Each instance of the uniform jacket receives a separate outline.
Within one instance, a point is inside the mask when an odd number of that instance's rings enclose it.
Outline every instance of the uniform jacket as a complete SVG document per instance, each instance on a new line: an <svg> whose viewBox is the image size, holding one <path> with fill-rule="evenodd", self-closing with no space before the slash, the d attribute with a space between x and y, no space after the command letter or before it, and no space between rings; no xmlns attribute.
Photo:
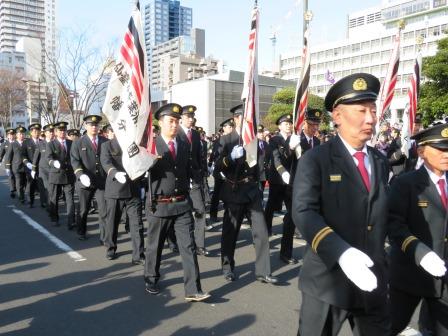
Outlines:
<svg viewBox="0 0 448 336"><path fill-rule="evenodd" d="M448 261L448 246L447 213L442 204L441 199L436 187L430 178L424 166L417 170L401 175L393 181L389 201L389 239L391 244L390 257L390 282L392 286L416 296L429 297L442 297L442 279L436 279L419 266L421 260L426 253L433 251L442 259Z"/></svg>
<svg viewBox="0 0 448 336"><path fill-rule="evenodd" d="M302 155L307 151L319 145L320 145L320 140L315 136L313 136L313 147L311 147L303 131L302 131L300 135L300 144L302 152Z"/></svg>
<svg viewBox="0 0 448 336"><path fill-rule="evenodd" d="M61 143L56 139L47 143L45 151L45 158L48 163L49 167L49 183L54 184L71 184L75 182L75 177L72 166L70 160L70 151L72 147L72 141L68 139L65 140L67 150L64 152ZM55 160L59 161L61 165L60 169L55 168L53 164Z"/></svg>
<svg viewBox="0 0 448 336"><path fill-rule="evenodd" d="M201 149L201 140L199 132L195 129L191 129L192 135L192 142L190 143L186 134L181 126L179 126L177 137L190 146L191 164L193 169L192 174L193 181L196 185L202 183L202 170Z"/></svg>
<svg viewBox="0 0 448 336"><path fill-rule="evenodd" d="M293 187L292 214L294 222L308 244L301 270L300 287L302 291L320 300L345 309L366 308L384 304L386 300L386 257L384 248L387 219L387 200L388 166L386 159L375 149L367 146L372 170L370 194L366 189L355 163L339 137L338 136L308 152L300 158ZM377 277L378 287L370 293L362 291L348 279L338 264L339 257L350 247L356 248L367 254L375 263L371 269Z"/></svg>
<svg viewBox="0 0 448 336"><path fill-rule="evenodd" d="M139 197L140 185L140 179L131 180L127 174L126 177L126 183L122 184L115 179L115 174L118 172L125 172L122 162L122 151L116 138L113 139L102 144L101 153L101 157L100 157L102 166L107 175L105 187L105 197L115 199L127 199L133 197Z"/></svg>
<svg viewBox="0 0 448 336"><path fill-rule="evenodd" d="M188 197L190 185L191 171L190 144L177 137L176 159L173 160L168 147L161 135L156 138L156 147L159 158L154 165L149 171L148 183L150 187L148 191L152 195L148 195L146 209L151 209L151 215L158 217L167 217L182 214L191 209L190 203ZM174 196L186 196L185 201L165 203L159 203L155 200L160 197L172 197Z"/></svg>
<svg viewBox="0 0 448 336"><path fill-rule="evenodd" d="M48 160L46 160L46 153L47 141L43 140L44 141L40 141L35 151L34 150L34 155L32 160L33 166L33 171L48 172L50 167L49 168Z"/></svg>
<svg viewBox="0 0 448 336"><path fill-rule="evenodd" d="M403 172L405 168L405 165L406 157L401 150L401 140L398 136L398 138L393 139L388 149L387 153L387 157L389 160L389 164L391 168L394 175L395 176L396 176Z"/></svg>
<svg viewBox="0 0 448 336"><path fill-rule="evenodd" d="M100 159L101 151L101 147L104 142L109 141L105 138L98 135L97 153L94 149L91 141L87 134L74 142L70 152L71 156L71 161L77 180L83 174L89 176L91 183L90 187L86 187L79 182L79 187L85 189L93 188L96 189L105 189L106 174L101 165Z"/></svg>
<svg viewBox="0 0 448 336"><path fill-rule="evenodd" d="M209 164L215 164L213 172L213 176L216 180L216 178L222 179L222 177L218 168L217 167L216 163L222 150L221 143L220 141L221 137L220 137L213 142L212 146L212 150L211 154L209 158Z"/></svg>
<svg viewBox="0 0 448 336"><path fill-rule="evenodd" d="M204 177L208 176L208 143L206 140L202 140L201 138L201 168L202 176Z"/></svg>
<svg viewBox="0 0 448 336"><path fill-rule="evenodd" d="M13 173L26 173L28 169L25 164L27 160L27 153L26 140L24 140L20 146L17 140L10 144L6 153L5 158L5 169L11 169Z"/></svg>
<svg viewBox="0 0 448 336"><path fill-rule="evenodd" d="M0 162L2 161L5 156L6 153L10 145L10 141L6 139L0 146Z"/></svg>
<svg viewBox="0 0 448 336"><path fill-rule="evenodd" d="M220 140L219 156L216 162L216 167L218 170L223 172L226 178L225 182L221 188L221 199L225 202L241 204L252 202L255 198L260 197L259 184L259 171L258 164L252 167L249 167L246 161L245 154L240 158L234 161L231 157L231 153L233 148L241 143L239 134L234 130L232 133L222 136Z"/></svg>
<svg viewBox="0 0 448 336"><path fill-rule="evenodd" d="M24 141L26 148L26 158L25 164L28 163L32 163L33 161L34 156L35 152L39 145L42 141L38 138L36 142L31 138L29 138Z"/></svg>
<svg viewBox="0 0 448 336"><path fill-rule="evenodd" d="M272 153L271 160L271 164L269 170L269 183L274 184L283 185L284 183L281 176L284 172L290 172L292 167L293 162L295 159L293 151L290 150L289 144L290 136L285 140L281 133L271 138L269 145Z"/></svg>
<svg viewBox="0 0 448 336"><path fill-rule="evenodd" d="M268 178L269 171L271 162L271 158L272 154L271 148L267 142L263 140L258 140L258 157L259 177L260 181L266 181Z"/></svg>

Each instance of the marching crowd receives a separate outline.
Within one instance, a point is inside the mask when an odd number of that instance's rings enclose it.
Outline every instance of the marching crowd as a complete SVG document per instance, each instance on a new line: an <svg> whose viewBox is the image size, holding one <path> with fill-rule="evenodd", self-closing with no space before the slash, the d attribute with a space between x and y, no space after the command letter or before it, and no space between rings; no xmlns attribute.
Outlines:
<svg viewBox="0 0 448 336"><path fill-rule="evenodd" d="M63 199L66 206L66 225L69 230L76 229L80 240L87 239L87 219L93 205L98 211L101 244L105 246L107 259L116 259L118 225L125 220L132 242L132 263L144 265L145 291L158 295L162 253L166 240L172 250L180 253L184 274L185 297L186 301L202 301L211 296L201 288L198 256L209 257L204 234L216 224L220 201L224 207L221 241L221 266L224 279L230 282L238 280L235 258L235 248L242 222L246 217L252 230L255 253L255 279L275 286L280 280L271 274L269 239L274 213L285 207L279 259L288 264L298 263L293 254L293 236L300 235L307 243L299 280L302 297L298 335L337 335L344 321L349 321L355 335L397 335L407 326L417 306L421 301L420 326L425 335L448 335L448 277L446 271L448 249L446 172L448 168L448 124L443 123L421 130L421 117L417 114L409 154L402 152L399 126L382 125L376 146L370 146L376 123L376 101L380 85L377 77L359 72L345 77L332 86L325 98L325 109L332 114L335 132L319 133L323 111L308 108L302 132L294 134L293 115L285 114L277 119L278 132L270 134L260 124L257 128L257 165L248 165L240 134L244 105L233 106L227 120L221 123L221 134L207 138L202 128L195 126L196 106L190 105L166 104L153 113L159 126L153 126L154 142L158 158L148 172L135 180L129 178L123 166L123 153L110 125L100 128L101 116L85 116L85 134L80 137L79 130L67 130L67 122L44 125L29 125L30 138L25 138L25 127L7 130L7 140L1 144L0 157L9 178L11 197L33 208L35 193L40 192L40 205L46 209L54 226L60 226L59 205ZM213 193L209 192L207 179L210 172L215 180ZM146 241L144 245L143 212L147 219ZM264 202L263 193L268 184L269 198ZM75 191L80 201L75 203Z"/></svg>

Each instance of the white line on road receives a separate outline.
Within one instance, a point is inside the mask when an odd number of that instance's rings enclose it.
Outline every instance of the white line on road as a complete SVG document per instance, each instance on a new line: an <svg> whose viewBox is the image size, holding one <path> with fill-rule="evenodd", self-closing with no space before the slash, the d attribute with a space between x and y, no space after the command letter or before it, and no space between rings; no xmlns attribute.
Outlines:
<svg viewBox="0 0 448 336"><path fill-rule="evenodd" d="M57 247L63 251L71 258L75 261L84 261L87 259L75 251L69 246L52 234L38 223L31 218L22 211L17 209L15 206L11 205L10 207L15 214L19 215L23 219L32 227L41 233L53 243Z"/></svg>

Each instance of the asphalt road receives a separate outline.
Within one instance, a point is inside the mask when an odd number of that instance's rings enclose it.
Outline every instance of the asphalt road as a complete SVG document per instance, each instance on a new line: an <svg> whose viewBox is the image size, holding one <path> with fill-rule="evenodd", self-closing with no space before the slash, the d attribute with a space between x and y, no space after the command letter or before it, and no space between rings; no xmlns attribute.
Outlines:
<svg viewBox="0 0 448 336"><path fill-rule="evenodd" d="M220 236L219 227L206 233L206 244L211 253L211 257L199 257L203 290L211 293L212 297L204 303L185 303L180 257L165 249L163 253L160 285L162 292L157 296L148 295L144 290L142 266L131 266L131 251L130 238L121 224L117 260L110 261L105 258L105 248L99 245L96 215L90 215L88 228L89 240L79 241L74 231L68 231L64 225L52 227L44 209L38 207L31 209L10 199L5 174L0 170L0 334L15 335L213 335L297 335L300 295L297 282L300 265L284 265L279 259L280 235L273 236L270 241L272 272L281 279L278 287L255 281L254 268L255 256L250 228L241 230L236 253L236 270L238 280L230 284L223 279L220 268ZM304 241L295 240L294 255L300 258L304 249ZM281 216L274 219L274 232L281 233ZM346 325L340 335L351 335Z"/></svg>

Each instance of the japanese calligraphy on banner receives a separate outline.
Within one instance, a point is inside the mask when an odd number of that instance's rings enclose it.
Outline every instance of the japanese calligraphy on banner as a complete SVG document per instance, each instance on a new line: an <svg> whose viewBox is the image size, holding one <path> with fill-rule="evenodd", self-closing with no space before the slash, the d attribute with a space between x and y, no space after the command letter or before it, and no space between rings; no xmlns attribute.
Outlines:
<svg viewBox="0 0 448 336"><path fill-rule="evenodd" d="M147 71L146 56L139 3L137 2L129 22L127 31L120 49L120 52L112 73L102 111L107 117L123 152L123 166L131 179L135 179L145 173L155 162L156 156L140 145L143 137L147 131L147 124L151 129L151 111L149 85L149 80Z"/></svg>

